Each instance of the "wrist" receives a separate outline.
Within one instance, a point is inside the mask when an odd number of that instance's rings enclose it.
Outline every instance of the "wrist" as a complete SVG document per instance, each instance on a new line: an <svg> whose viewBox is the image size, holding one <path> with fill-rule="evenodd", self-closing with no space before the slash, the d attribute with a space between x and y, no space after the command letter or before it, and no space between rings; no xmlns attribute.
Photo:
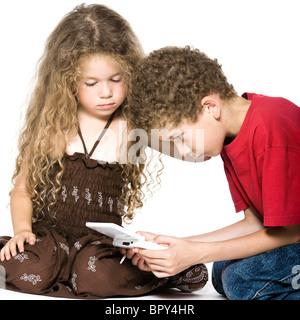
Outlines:
<svg viewBox="0 0 300 320"><path fill-rule="evenodd" d="M26 227L14 228L14 235L19 235L17 234L25 233L27 232L32 233L32 228L33 227L30 226Z"/></svg>
<svg viewBox="0 0 300 320"><path fill-rule="evenodd" d="M193 252L195 253L192 253L196 256L196 260L194 264L207 263L213 262L214 261L212 255L212 254L216 248L215 245L217 243L209 242L201 242L193 241L192 240L194 249Z"/></svg>
<svg viewBox="0 0 300 320"><path fill-rule="evenodd" d="M191 254L191 260L193 265L204 263L206 262L206 252L205 243L189 240L190 241L190 245L192 249L190 252Z"/></svg>

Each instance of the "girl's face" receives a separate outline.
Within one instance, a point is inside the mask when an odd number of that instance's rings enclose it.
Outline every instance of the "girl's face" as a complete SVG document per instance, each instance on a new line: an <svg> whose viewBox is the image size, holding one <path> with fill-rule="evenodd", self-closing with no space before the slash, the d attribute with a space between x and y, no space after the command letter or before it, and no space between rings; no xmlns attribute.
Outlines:
<svg viewBox="0 0 300 320"><path fill-rule="evenodd" d="M109 116L122 104L126 97L126 92L125 83L119 66L111 57L105 56L94 55L83 62L81 66L81 78L78 90L78 97L80 108L94 116L101 118L106 118Z"/></svg>

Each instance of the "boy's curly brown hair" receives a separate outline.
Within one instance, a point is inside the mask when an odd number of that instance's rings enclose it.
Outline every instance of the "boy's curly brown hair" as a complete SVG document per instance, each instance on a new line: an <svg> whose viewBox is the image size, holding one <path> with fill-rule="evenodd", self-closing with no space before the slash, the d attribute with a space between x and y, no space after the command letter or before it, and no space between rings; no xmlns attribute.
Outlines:
<svg viewBox="0 0 300 320"><path fill-rule="evenodd" d="M221 68L221 66L216 59L211 59L205 54L196 49L192 49L188 46L184 48L172 47L167 47L154 51L147 57L142 60L135 69L131 85L131 89L128 96L129 102L127 109L125 113L132 127L143 129L150 133L151 129L160 129L168 125L174 127L178 126L182 121L187 120L194 122L197 120L202 109L200 102L206 96L213 93L219 94L221 99L227 99L236 95L235 89L228 82Z"/></svg>

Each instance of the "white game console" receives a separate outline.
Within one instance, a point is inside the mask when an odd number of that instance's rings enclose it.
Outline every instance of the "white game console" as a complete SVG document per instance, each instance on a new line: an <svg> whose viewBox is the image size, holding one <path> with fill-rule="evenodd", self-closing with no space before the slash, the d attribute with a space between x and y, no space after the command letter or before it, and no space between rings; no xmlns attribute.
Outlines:
<svg viewBox="0 0 300 320"><path fill-rule="evenodd" d="M94 230L113 238L113 245L117 247L127 248L125 249L139 248L151 250L163 250L168 248L153 242L146 241L144 237L136 233L129 231L122 227L113 223L86 222L86 226Z"/></svg>

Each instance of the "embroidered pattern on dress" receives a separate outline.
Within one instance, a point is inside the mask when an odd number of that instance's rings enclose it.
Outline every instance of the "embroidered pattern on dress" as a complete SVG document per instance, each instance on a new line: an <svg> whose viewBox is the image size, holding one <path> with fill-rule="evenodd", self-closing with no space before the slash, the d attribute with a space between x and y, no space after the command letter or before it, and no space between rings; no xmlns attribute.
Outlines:
<svg viewBox="0 0 300 320"><path fill-rule="evenodd" d="M138 285L136 286L135 287L136 290L141 290L142 288L142 286Z"/></svg>
<svg viewBox="0 0 300 320"><path fill-rule="evenodd" d="M89 205L92 200L91 193L90 193L88 188L86 188L85 191L85 199L87 200L88 204Z"/></svg>
<svg viewBox="0 0 300 320"><path fill-rule="evenodd" d="M117 208L119 212L120 206L120 202L118 198L119 197L116 198L117 202Z"/></svg>
<svg viewBox="0 0 300 320"><path fill-rule="evenodd" d="M64 203L67 197L67 190L65 185L63 185L62 187L62 191L61 195L62 193L62 199Z"/></svg>
<svg viewBox="0 0 300 320"><path fill-rule="evenodd" d="M28 255L24 253L20 253L13 258L16 260L18 260L22 263L25 259L29 259Z"/></svg>
<svg viewBox="0 0 300 320"><path fill-rule="evenodd" d="M169 280L168 276L167 278L164 278L161 280L155 285L153 285L151 290L153 290L164 285Z"/></svg>
<svg viewBox="0 0 300 320"><path fill-rule="evenodd" d="M94 195L92 193L90 189L91 188L85 188L84 191L84 197L87 201L87 205L90 205L93 201L93 197L95 196L97 202L99 206L99 207L103 207L104 202L108 204L109 212L112 213L114 209L115 210L119 211L121 205L120 201L118 197L107 197L109 198L104 200L104 198L103 193L99 191ZM83 192L83 189L81 192L78 188L78 186L73 186L71 195L73 196L76 203L77 203L80 197L79 194ZM66 203L66 199L68 196L68 190L67 188L64 184L62 187L61 197L63 197L61 199L63 203Z"/></svg>
<svg viewBox="0 0 300 320"><path fill-rule="evenodd" d="M76 292L78 288L77 287L76 281L77 275L75 272L75 270L72 275L71 281L73 289L74 289Z"/></svg>
<svg viewBox="0 0 300 320"><path fill-rule="evenodd" d="M67 289L71 292L72 292L72 289L68 286L66 286Z"/></svg>
<svg viewBox="0 0 300 320"><path fill-rule="evenodd" d="M97 245L101 244L101 241L97 240L92 242L91 243L91 244L96 245Z"/></svg>
<svg viewBox="0 0 300 320"><path fill-rule="evenodd" d="M95 266L96 257L94 256L93 256L89 257L89 258L87 270L91 270L92 272L96 272L96 264Z"/></svg>
<svg viewBox="0 0 300 320"><path fill-rule="evenodd" d="M78 193L78 187L77 186L73 186L72 196L76 197L75 198L76 203L77 202L79 198Z"/></svg>
<svg viewBox="0 0 300 320"><path fill-rule="evenodd" d="M108 200L109 208L110 212L112 212L113 201L111 197L110 196Z"/></svg>
<svg viewBox="0 0 300 320"><path fill-rule="evenodd" d="M98 202L100 207L102 207L103 203L103 199L102 192L98 192Z"/></svg>
<svg viewBox="0 0 300 320"><path fill-rule="evenodd" d="M61 242L59 242L60 248L63 248L61 249L65 250L66 254L69 256L70 251L69 253L69 247L63 243Z"/></svg>
<svg viewBox="0 0 300 320"><path fill-rule="evenodd" d="M79 241L78 241L74 243L74 247L79 251L80 250L82 246Z"/></svg>
<svg viewBox="0 0 300 320"><path fill-rule="evenodd" d="M202 282L206 274L205 272L200 272L200 274L195 276L193 275L196 274L203 268L197 266L196 267L186 273L187 278L185 279L184 280L185 283L197 283Z"/></svg>
<svg viewBox="0 0 300 320"><path fill-rule="evenodd" d="M27 275L27 273L25 273L19 278L22 280L31 282L34 286L35 284L36 286L37 282L41 282L42 281L40 277L40 275L35 275L33 274Z"/></svg>

